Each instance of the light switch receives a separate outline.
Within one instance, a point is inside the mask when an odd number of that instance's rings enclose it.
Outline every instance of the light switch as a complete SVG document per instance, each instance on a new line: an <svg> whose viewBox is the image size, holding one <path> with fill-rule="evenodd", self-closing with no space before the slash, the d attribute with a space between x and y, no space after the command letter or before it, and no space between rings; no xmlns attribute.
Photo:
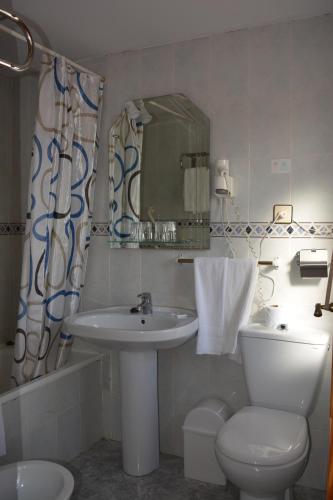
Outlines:
<svg viewBox="0 0 333 500"><path fill-rule="evenodd" d="M282 158L284 159L273 159L271 162L271 170L272 174L283 174L290 173L291 171L291 159L287 158Z"/></svg>

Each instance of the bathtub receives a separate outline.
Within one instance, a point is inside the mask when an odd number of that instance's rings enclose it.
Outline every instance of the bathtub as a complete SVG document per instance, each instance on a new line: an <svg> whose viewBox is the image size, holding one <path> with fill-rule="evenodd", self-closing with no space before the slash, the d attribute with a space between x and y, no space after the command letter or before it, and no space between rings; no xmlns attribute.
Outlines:
<svg viewBox="0 0 333 500"><path fill-rule="evenodd" d="M103 436L102 368L103 358L101 354L83 352L72 350L68 364L60 369L19 387L11 388L10 377L13 354L13 348L5 346L0 349L0 404L2 408L5 427L7 455L0 458L0 465L22 460L41 459L68 461L89 448L92 444Z"/></svg>

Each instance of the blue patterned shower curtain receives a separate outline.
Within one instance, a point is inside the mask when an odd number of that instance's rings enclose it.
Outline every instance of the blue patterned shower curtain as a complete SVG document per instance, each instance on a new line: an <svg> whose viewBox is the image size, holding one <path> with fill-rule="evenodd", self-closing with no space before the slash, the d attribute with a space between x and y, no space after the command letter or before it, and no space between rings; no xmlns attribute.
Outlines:
<svg viewBox="0 0 333 500"><path fill-rule="evenodd" d="M62 331L63 318L77 311L84 280L89 246L96 169L97 133L102 92L102 82L98 76L75 71L65 60L44 55L39 82L39 103L33 139L33 150L21 282L13 375L14 382L18 385L34 379L65 364L72 338Z"/></svg>
<svg viewBox="0 0 333 500"><path fill-rule="evenodd" d="M138 247L139 243L131 243L132 236L129 229L131 223L138 223L140 219L140 189L141 163L143 136L143 123L132 118L128 114L125 109L112 126L109 133L109 217L110 223L109 227L110 239L113 248L121 247L134 248Z"/></svg>

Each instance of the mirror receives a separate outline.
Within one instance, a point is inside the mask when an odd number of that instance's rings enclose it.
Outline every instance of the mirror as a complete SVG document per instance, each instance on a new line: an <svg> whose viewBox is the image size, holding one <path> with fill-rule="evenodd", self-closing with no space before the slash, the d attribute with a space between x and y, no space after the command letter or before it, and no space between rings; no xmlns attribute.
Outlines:
<svg viewBox="0 0 333 500"><path fill-rule="evenodd" d="M209 247L210 179L209 159L210 125L208 117L192 102L182 94L169 95L135 100L126 103L123 111L110 129L109 138L109 190L110 240L112 247L141 248L154 248L205 249Z"/></svg>

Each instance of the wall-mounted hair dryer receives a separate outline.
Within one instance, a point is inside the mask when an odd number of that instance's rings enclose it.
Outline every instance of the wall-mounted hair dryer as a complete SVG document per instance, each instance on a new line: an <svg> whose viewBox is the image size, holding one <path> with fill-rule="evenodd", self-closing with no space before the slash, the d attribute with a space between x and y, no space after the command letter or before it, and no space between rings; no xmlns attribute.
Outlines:
<svg viewBox="0 0 333 500"><path fill-rule="evenodd" d="M215 161L214 166L213 191L213 195L219 198L232 197L234 194L233 178L229 174L229 160L225 159L222 159Z"/></svg>

